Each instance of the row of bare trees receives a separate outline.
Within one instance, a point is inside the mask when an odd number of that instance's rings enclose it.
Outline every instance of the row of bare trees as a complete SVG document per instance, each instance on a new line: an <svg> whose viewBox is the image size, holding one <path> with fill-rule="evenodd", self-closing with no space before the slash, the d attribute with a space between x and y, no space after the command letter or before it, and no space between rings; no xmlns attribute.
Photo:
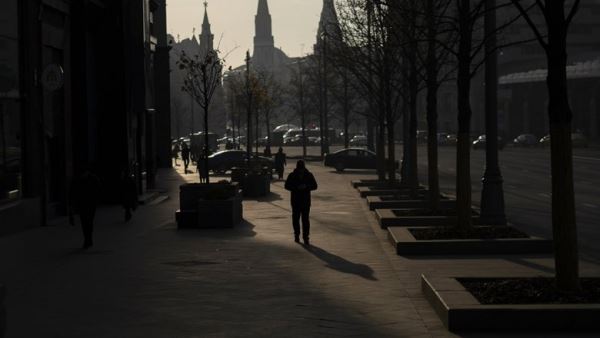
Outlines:
<svg viewBox="0 0 600 338"><path fill-rule="evenodd" d="M550 131L552 143L552 202L557 284L561 290L572 291L579 287L578 274L577 234L575 216L571 143L570 135L572 114L569 104L566 75L568 30L579 7L579 0L374 0L345 0L337 2L342 33L340 41L329 44L328 60L339 73L351 75L354 88L368 106L365 114L377 125L378 179L396 182L395 155L395 127L402 119L403 137L403 154L401 174L401 184L409 188L414 195L419 185L417 161L417 98L422 90L426 91L426 119L428 126L428 174L430 206L434 212L439 206L439 187L437 145L438 90L444 81L456 81L458 138L456 160L457 229L468 232L472 227L471 166L470 162L472 109L471 104L472 81L484 64L495 62L498 49L529 41L514 41L504 35L505 29L519 20L523 20L529 25L535 38L545 50L548 62L548 86ZM488 142L495 146L497 121L491 120L486 123L488 127ZM495 104L495 92L489 91L486 100ZM513 14L506 15L496 23L496 11ZM497 163L497 149L488 149L488 156L495 157ZM497 75L487 80L497 82Z"/></svg>

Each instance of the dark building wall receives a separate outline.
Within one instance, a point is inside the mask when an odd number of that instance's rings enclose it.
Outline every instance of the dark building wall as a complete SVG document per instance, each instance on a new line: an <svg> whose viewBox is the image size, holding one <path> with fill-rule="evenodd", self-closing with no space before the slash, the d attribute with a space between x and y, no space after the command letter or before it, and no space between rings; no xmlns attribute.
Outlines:
<svg viewBox="0 0 600 338"><path fill-rule="evenodd" d="M10 141L19 145L11 147L21 150L16 158L19 184L10 196L0 190L0 234L42 224L44 220L67 212L69 207L68 190L74 174L88 164L92 164L102 180L104 201L117 202L120 198L119 187L123 169L128 167L137 175L141 193L147 185L152 185L158 156L159 144L164 149L170 146L169 138L157 134L155 116L158 106L154 92L162 78L156 75L156 46L158 42L153 32L165 32L165 20L152 21L152 11L164 10L164 0L90 0L70 1L14 0L18 5L18 15L14 15L14 23L18 28L18 36L14 38L19 48L12 53L19 61L17 90L11 90L10 109L18 111L19 121L10 125L2 135L13 135ZM42 85L41 75L48 65L60 65L64 71L63 86L52 91ZM7 110L7 94L3 94L0 77L0 111ZM169 109L160 110L160 118L168 120ZM168 108L169 90L162 97L162 104ZM0 168L0 183L5 178L4 171ZM5 63L0 52L0 66Z"/></svg>

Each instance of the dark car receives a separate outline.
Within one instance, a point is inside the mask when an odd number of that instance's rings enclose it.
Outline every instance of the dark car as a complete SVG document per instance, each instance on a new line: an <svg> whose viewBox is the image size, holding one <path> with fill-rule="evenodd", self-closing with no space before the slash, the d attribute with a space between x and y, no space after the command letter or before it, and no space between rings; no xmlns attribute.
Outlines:
<svg viewBox="0 0 600 338"><path fill-rule="evenodd" d="M486 135L480 135L476 140L472 142L473 148L474 149L485 149L486 147ZM498 137L498 148L499 150L503 150L505 146L505 144L504 140L500 137Z"/></svg>
<svg viewBox="0 0 600 338"><path fill-rule="evenodd" d="M324 165L326 166L335 168L338 172L340 172L346 169L376 169L377 163L376 154L372 151L360 148L346 148L330 154L327 154L324 161Z"/></svg>
<svg viewBox="0 0 600 338"><path fill-rule="evenodd" d="M530 147L538 145L538 139L535 135L529 134L522 134L513 140L514 145L517 146L526 147Z"/></svg>
<svg viewBox="0 0 600 338"><path fill-rule="evenodd" d="M224 173L234 167L247 167L246 152L242 150L225 150L212 154L209 158L209 169L215 173ZM267 167L272 170L274 161L270 158L258 156L257 160L260 162L263 167ZM254 156L252 160L256 160ZM202 162L200 164L202 167Z"/></svg>

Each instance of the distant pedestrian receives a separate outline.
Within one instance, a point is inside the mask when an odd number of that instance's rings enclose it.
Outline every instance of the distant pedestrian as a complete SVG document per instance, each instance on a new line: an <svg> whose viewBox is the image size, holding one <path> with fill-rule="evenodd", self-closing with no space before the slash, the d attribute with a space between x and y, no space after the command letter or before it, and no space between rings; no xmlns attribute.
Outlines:
<svg viewBox="0 0 600 338"><path fill-rule="evenodd" d="M270 146L266 146L263 152L263 156L267 157L271 157L272 155Z"/></svg>
<svg viewBox="0 0 600 338"><path fill-rule="evenodd" d="M187 175L188 172L188 168L190 163L190 149L186 142L184 142L182 143L181 154L184 164L184 171Z"/></svg>
<svg viewBox="0 0 600 338"><path fill-rule="evenodd" d="M284 169L287 164L286 158L286 154L283 151L282 147L279 147L278 151L275 155L275 161L274 159L275 164L275 168L278 174L279 180L283 179L284 175Z"/></svg>
<svg viewBox="0 0 600 338"><path fill-rule="evenodd" d="M177 162L177 161L179 157L180 148L179 143L175 143L172 148L172 158L174 159L175 165L175 166L179 166L179 164Z"/></svg>
<svg viewBox="0 0 600 338"><path fill-rule="evenodd" d="M129 170L130 169L126 168L123 173L121 188L121 195L122 203L125 213L124 218L127 223L132 217L132 212L136 210L138 203L137 186L133 175L131 175Z"/></svg>
<svg viewBox="0 0 600 338"><path fill-rule="evenodd" d="M302 232L304 244L309 246L310 224L309 218L311 203L311 191L316 190L318 186L313 174L306 169L304 161L300 160L297 163L296 169L291 173L289 175L285 183L285 189L292 192L291 193L292 219L295 241L299 243L300 231L300 217L302 220Z"/></svg>
<svg viewBox="0 0 600 338"><path fill-rule="evenodd" d="M84 239L83 250L87 249L93 245L93 226L97 204L99 199L100 191L100 180L93 172L90 166L86 166L74 180L71 186L71 192L70 196L75 212L79 214L81 222Z"/></svg>

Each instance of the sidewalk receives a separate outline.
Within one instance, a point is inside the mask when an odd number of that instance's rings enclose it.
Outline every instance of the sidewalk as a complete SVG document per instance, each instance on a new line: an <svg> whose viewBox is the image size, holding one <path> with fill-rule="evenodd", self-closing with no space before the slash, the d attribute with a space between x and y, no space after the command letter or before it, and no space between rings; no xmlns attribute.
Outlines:
<svg viewBox="0 0 600 338"><path fill-rule="evenodd" d="M348 182L353 179L370 177L357 172L339 175L322 166L309 166L319 182L319 189L313 196L311 250L293 242L290 218L289 196L280 180L272 185L273 194L264 200L244 200L244 224L231 230L196 230L177 231L173 215L178 206L178 187L184 180L196 181L196 174L183 175L174 171L161 171L157 180L172 198L158 205L141 207L130 224L123 224L121 208L115 207L101 208L96 222L95 247L84 254L77 249L81 243L80 228L65 225L34 230L0 239L0 282L7 284L8 337L327 337L338 336L377 337L451 337L419 292L419 273L434 271L443 275L472 271L488 272L495 269L514 271L541 271L549 269L547 257L513 260L501 258L451 260L441 257L424 260L398 257L361 199Z"/></svg>

